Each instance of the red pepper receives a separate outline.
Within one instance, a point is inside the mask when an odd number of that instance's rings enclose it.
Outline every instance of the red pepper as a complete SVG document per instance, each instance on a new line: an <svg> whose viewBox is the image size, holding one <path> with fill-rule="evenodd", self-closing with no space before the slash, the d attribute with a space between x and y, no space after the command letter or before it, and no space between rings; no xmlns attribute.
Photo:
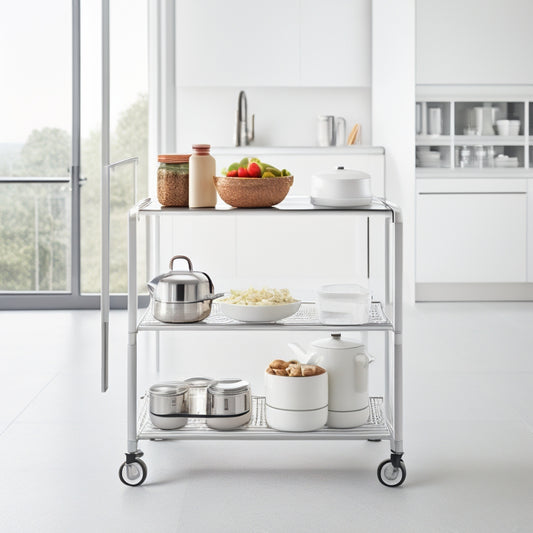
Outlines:
<svg viewBox="0 0 533 533"><path fill-rule="evenodd" d="M236 170L232 170L227 172L227 177L237 177L238 175L238 171Z"/></svg>
<svg viewBox="0 0 533 533"><path fill-rule="evenodd" d="M249 177L249 175L247 169L244 167L239 167L238 172L238 177Z"/></svg>

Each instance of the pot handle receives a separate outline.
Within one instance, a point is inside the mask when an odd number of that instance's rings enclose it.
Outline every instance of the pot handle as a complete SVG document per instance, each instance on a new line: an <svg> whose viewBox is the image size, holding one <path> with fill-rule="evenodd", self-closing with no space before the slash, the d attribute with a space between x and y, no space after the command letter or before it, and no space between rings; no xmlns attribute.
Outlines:
<svg viewBox="0 0 533 533"><path fill-rule="evenodd" d="M225 295L224 293L217 293L215 294L210 294L205 296L204 301L209 300L214 300L219 298Z"/></svg>
<svg viewBox="0 0 533 533"><path fill-rule="evenodd" d="M169 269L172 270L173 268L173 262L177 259L183 259L187 261L189 268L190 272L191 271L193 270L193 266L191 261L187 256L181 255L176 255L171 258L169 264Z"/></svg>

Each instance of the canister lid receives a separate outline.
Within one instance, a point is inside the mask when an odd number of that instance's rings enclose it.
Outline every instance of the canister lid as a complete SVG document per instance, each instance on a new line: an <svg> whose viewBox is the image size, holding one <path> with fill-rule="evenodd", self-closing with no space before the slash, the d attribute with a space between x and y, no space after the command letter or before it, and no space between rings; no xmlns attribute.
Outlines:
<svg viewBox="0 0 533 533"><path fill-rule="evenodd" d="M188 391L189 387L186 383L178 381L173 381L169 382L165 382L152 385L149 390L150 395L155 396L172 396L181 395Z"/></svg>
<svg viewBox="0 0 533 533"><path fill-rule="evenodd" d="M164 163L188 163L191 156L191 154L161 154L159 155L158 156L158 161Z"/></svg>
<svg viewBox="0 0 533 533"><path fill-rule="evenodd" d="M207 387L215 382L216 381L211 378L201 377L193 377L185 380L185 382L189 387L194 388L202 388Z"/></svg>
<svg viewBox="0 0 533 533"><path fill-rule="evenodd" d="M211 384L208 389L208 392L212 394L216 394L233 395L248 391L249 389L249 383L243 380L236 378L229 378L227 379L218 380Z"/></svg>
<svg viewBox="0 0 533 533"><path fill-rule="evenodd" d="M357 348L364 345L364 344L356 342L349 340L343 339L340 333L332 333L328 338L320 339L312 343L312 347L331 349L335 349L340 350Z"/></svg>
<svg viewBox="0 0 533 533"><path fill-rule="evenodd" d="M366 179L370 180L372 178L368 173L356 170L348 169L344 168L344 166L338 166L334 171L323 172L315 174L316 177L329 181L332 180L347 180L356 181Z"/></svg>

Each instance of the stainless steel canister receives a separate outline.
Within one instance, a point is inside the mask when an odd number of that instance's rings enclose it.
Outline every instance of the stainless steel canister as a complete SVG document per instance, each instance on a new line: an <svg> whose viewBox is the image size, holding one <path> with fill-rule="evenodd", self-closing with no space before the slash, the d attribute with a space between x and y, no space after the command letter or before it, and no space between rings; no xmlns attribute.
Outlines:
<svg viewBox="0 0 533 533"><path fill-rule="evenodd" d="M189 415L207 415L207 388L216 381L212 380L214 379L202 377L193 377L185 380L185 382L189 387Z"/></svg>
<svg viewBox="0 0 533 533"><path fill-rule="evenodd" d="M251 407L251 395L249 383L242 379L227 379L219 380L209 386L207 390L207 414L213 416L235 416L243 414L249 411Z"/></svg>
<svg viewBox="0 0 533 533"><path fill-rule="evenodd" d="M169 382L156 384L150 387L149 391L150 399L150 412L157 415L163 416L181 414L188 412L188 397L189 387L186 383L177 381Z"/></svg>

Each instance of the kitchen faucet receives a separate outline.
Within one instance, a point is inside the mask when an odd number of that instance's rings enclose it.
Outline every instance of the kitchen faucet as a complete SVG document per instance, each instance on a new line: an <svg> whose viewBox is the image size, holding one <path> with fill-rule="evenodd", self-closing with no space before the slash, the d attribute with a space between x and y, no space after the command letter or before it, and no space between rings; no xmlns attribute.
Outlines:
<svg viewBox="0 0 533 533"><path fill-rule="evenodd" d="M244 91L240 91L238 99L238 108L236 114L235 146L240 146L249 145L254 138L254 114L252 114L251 123L251 133L249 136L247 117L247 99Z"/></svg>

